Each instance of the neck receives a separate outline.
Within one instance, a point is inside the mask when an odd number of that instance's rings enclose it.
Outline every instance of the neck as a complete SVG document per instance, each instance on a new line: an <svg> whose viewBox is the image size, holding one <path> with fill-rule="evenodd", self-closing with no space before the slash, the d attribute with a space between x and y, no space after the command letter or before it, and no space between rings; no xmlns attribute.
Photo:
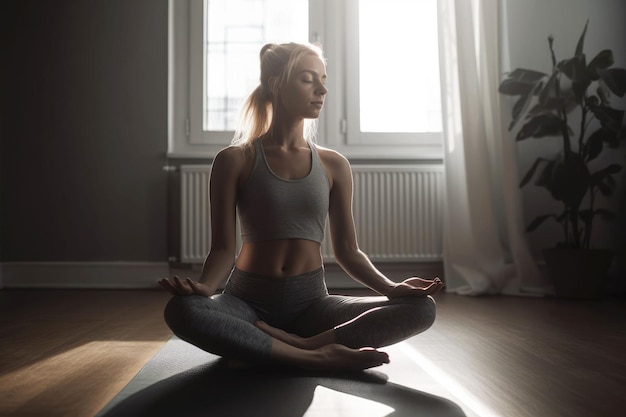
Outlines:
<svg viewBox="0 0 626 417"><path fill-rule="evenodd" d="M279 118L275 118L268 134L270 142L282 147L291 148L300 147L304 145L306 141L304 137L304 119L294 120L289 121Z"/></svg>

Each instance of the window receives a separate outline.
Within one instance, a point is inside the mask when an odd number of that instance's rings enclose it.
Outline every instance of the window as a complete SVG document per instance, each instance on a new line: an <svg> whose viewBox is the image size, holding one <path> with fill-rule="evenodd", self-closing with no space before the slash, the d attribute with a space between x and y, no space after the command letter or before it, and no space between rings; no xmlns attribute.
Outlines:
<svg viewBox="0 0 626 417"><path fill-rule="evenodd" d="M286 38L300 43L308 41L308 0L204 0L204 40L203 57L204 61L203 86L198 86L203 95L201 122L206 136L220 132L228 132L231 137L236 125L238 112L243 102L250 92L257 86L259 78L259 52L262 46L270 42L280 42Z"/></svg>
<svg viewBox="0 0 626 417"><path fill-rule="evenodd" d="M262 45L269 42L304 41L320 41L328 58L329 94L319 125L318 142L338 150L349 157L364 158L440 159L442 154L441 124L437 30L437 0L246 0L170 0L170 72L172 76L170 82L170 154L174 156L195 157L210 157L231 141L239 109L243 101L258 83L258 54Z"/></svg>
<svg viewBox="0 0 626 417"><path fill-rule="evenodd" d="M413 140L415 133L442 132L439 80L438 51L437 42L424 42L437 38L436 9L436 0L427 1L387 0L383 2L375 0L359 0L358 5L358 48L353 48L359 54L353 59L348 59L347 63L358 63L358 67L348 65L348 74L358 74L353 80L358 80L358 86L348 96L358 99L347 108L355 111L355 116L348 119L350 129L364 134L375 133L410 133L408 140ZM369 138L356 139L357 142L377 140L375 135ZM394 140L392 134L387 140Z"/></svg>

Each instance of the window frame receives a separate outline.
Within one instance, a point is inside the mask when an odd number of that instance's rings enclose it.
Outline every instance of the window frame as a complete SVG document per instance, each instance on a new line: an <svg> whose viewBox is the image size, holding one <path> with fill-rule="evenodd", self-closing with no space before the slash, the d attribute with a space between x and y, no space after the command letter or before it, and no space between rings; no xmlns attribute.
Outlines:
<svg viewBox="0 0 626 417"><path fill-rule="evenodd" d="M309 0L309 37L311 42L320 42L323 46L328 63L328 82L329 94L319 121L317 143L336 150L348 158L375 160L441 160L443 156L443 134L439 132L431 133L382 133L360 132L358 112L359 101L358 58L358 0ZM229 145L234 132L203 131L204 69L204 0L169 0L169 86L168 114L169 120L168 145L168 158L213 158L218 151Z"/></svg>

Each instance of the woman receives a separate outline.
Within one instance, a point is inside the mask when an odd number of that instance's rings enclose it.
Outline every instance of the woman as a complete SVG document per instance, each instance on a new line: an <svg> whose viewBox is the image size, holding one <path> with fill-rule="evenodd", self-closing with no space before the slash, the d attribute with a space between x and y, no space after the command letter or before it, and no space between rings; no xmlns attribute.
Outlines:
<svg viewBox="0 0 626 417"><path fill-rule="evenodd" d="M241 126L231 146L219 152L213 161L210 186L212 245L198 281L176 277L159 281L160 286L174 294L165 311L166 322L177 336L205 350L224 357L257 361L271 361L309 369L358 370L389 363L388 355L377 349L405 339L429 328L435 319L435 304L432 298L444 284L438 279L431 281L413 277L399 283L391 281L376 269L358 246L352 215L352 176L349 162L337 152L317 146L305 137L305 120L318 119L327 93L325 61L321 50L313 44L267 44L260 51L261 68L260 83L245 102ZM327 216L330 222L331 238L337 262L351 277L379 293L380 297L349 297L328 295L320 248ZM243 243L240 253L236 256L236 213L239 209ZM216 294L218 287L228 279L223 293Z"/></svg>

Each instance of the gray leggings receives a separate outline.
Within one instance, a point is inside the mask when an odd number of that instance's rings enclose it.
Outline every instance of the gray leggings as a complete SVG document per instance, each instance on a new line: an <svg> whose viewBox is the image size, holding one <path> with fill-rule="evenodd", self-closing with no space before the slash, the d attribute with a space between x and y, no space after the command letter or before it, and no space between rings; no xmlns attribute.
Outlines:
<svg viewBox="0 0 626 417"><path fill-rule="evenodd" d="M309 337L334 328L337 343L353 348L368 347L381 347L393 344L426 330L433 324L435 317L435 301L430 297L407 297L392 299L382 296L353 297L328 294L324 278L324 268L293 277L267 277L242 271L234 268L223 292L209 298L197 295L187 296L174 296L167 304L164 315L166 323L178 337L207 351L223 357L264 360L268 357L272 346L272 340L270 336L255 326L255 322L262 320L273 326L303 337Z"/></svg>

